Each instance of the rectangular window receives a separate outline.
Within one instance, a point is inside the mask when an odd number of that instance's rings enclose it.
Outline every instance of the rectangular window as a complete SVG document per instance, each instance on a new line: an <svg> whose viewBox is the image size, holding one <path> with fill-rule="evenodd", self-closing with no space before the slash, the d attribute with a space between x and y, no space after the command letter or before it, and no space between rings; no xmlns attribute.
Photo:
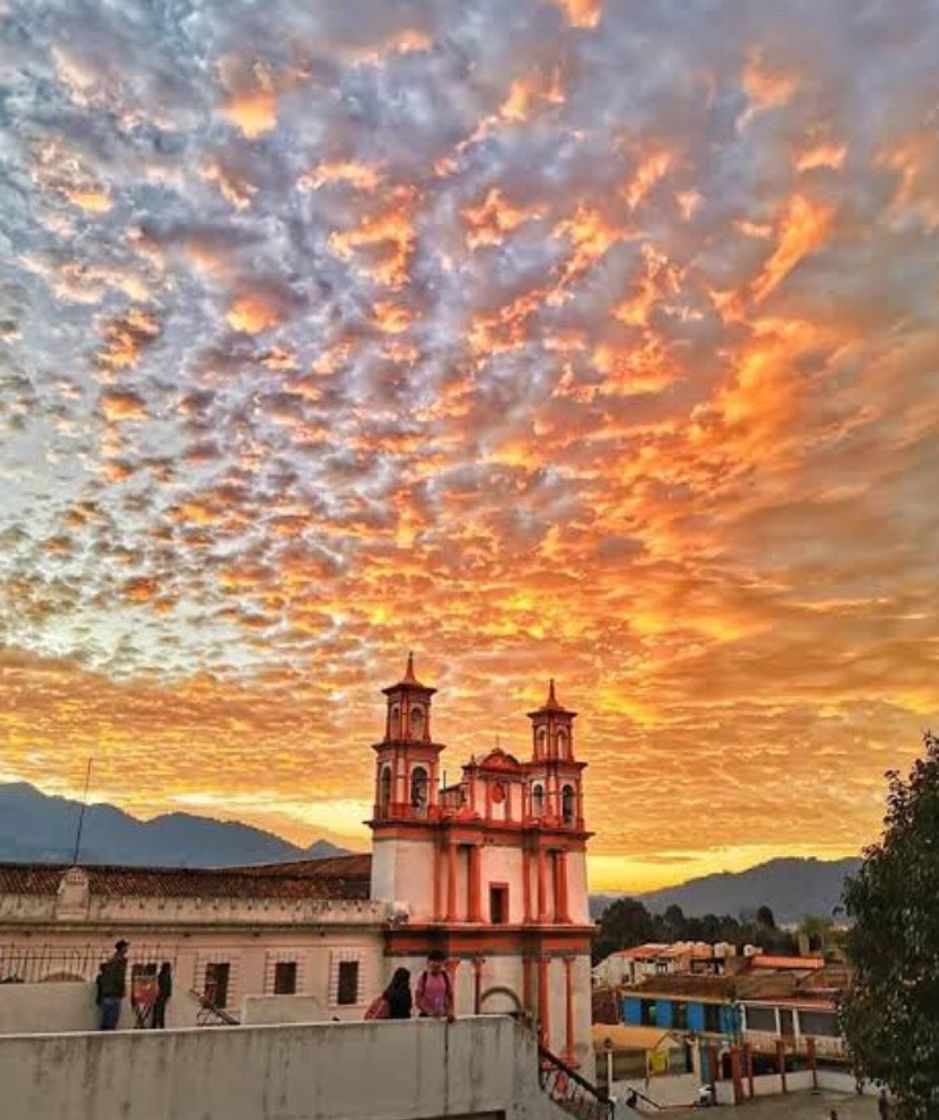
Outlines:
<svg viewBox="0 0 939 1120"><path fill-rule="evenodd" d="M717 1004L704 1004L704 1028L706 1032L715 1033L720 1033L722 1029L721 1020L721 1007Z"/></svg>
<svg viewBox="0 0 939 1120"><path fill-rule="evenodd" d="M274 995L291 995L296 993L297 981L297 963L293 961L283 961L275 963L274 976Z"/></svg>
<svg viewBox="0 0 939 1120"><path fill-rule="evenodd" d="M508 886L504 884L490 884L490 923L495 924L506 924L508 920Z"/></svg>
<svg viewBox="0 0 939 1120"><path fill-rule="evenodd" d="M784 1008L780 1010L780 1031L783 1036L788 1037L794 1036L794 1019L792 1010Z"/></svg>
<svg viewBox="0 0 939 1120"><path fill-rule="evenodd" d="M688 1008L686 1003L680 1002L676 1002L672 1004L673 1012L673 1027L678 1030L688 1030Z"/></svg>
<svg viewBox="0 0 939 1120"><path fill-rule="evenodd" d="M777 1029L775 1012L774 1008L747 1006L745 1010L746 1018L746 1030L765 1032L775 1034Z"/></svg>
<svg viewBox="0 0 939 1120"><path fill-rule="evenodd" d="M204 992L206 999L216 1007L223 1008L227 1006L230 975L230 962L211 962L206 965Z"/></svg>
<svg viewBox="0 0 939 1120"><path fill-rule="evenodd" d="M649 1000L645 999L641 1001L641 1025L655 1026L657 1022L657 1005L655 1000Z"/></svg>
<svg viewBox="0 0 939 1120"><path fill-rule="evenodd" d="M358 1001L359 975L359 961L340 961L338 965L338 985L337 1004L342 1005L355 1005Z"/></svg>
<svg viewBox="0 0 939 1120"><path fill-rule="evenodd" d="M803 1035L823 1037L840 1037L840 1030L836 1013L827 1011L819 1011L799 1010L800 1031Z"/></svg>

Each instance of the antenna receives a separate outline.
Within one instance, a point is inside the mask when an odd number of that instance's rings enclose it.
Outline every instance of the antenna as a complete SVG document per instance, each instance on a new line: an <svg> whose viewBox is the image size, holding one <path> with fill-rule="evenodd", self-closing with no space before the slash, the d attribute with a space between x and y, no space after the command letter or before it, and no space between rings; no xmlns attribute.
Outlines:
<svg viewBox="0 0 939 1120"><path fill-rule="evenodd" d="M84 817L87 803L92 767L92 757L89 757L87 765L84 790L78 822L73 857L73 866L77 866L79 856Z"/></svg>

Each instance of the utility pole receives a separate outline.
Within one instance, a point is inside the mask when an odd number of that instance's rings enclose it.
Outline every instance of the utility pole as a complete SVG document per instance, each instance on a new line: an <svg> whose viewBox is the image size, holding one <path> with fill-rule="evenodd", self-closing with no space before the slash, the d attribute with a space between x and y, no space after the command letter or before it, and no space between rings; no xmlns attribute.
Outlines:
<svg viewBox="0 0 939 1120"><path fill-rule="evenodd" d="M92 767L92 757L89 757L87 765L84 790L76 832L75 844L72 865L77 867L79 856L84 817L87 803Z"/></svg>

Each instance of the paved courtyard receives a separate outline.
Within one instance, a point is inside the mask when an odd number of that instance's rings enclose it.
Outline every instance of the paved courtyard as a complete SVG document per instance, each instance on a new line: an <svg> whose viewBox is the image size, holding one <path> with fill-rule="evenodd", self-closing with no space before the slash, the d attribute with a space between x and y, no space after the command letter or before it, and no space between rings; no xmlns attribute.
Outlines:
<svg viewBox="0 0 939 1120"><path fill-rule="evenodd" d="M720 1115L730 1120L804 1120L829 1120L831 1110L835 1109L839 1120L877 1120L877 1107L875 1098L859 1097L822 1091L818 1093L799 1092L759 1099L736 1108L722 1107L716 1113L697 1110L668 1112L669 1120L699 1120L706 1115Z"/></svg>

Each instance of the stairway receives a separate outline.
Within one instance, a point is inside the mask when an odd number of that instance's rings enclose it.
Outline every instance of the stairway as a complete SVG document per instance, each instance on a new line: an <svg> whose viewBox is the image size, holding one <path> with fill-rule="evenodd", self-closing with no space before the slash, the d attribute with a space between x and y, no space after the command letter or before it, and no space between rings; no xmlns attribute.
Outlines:
<svg viewBox="0 0 939 1120"><path fill-rule="evenodd" d="M614 1120L614 1105L608 1100L603 1092L589 1082L555 1054L539 1044L539 1080L542 1090L557 1107L576 1120Z"/></svg>

